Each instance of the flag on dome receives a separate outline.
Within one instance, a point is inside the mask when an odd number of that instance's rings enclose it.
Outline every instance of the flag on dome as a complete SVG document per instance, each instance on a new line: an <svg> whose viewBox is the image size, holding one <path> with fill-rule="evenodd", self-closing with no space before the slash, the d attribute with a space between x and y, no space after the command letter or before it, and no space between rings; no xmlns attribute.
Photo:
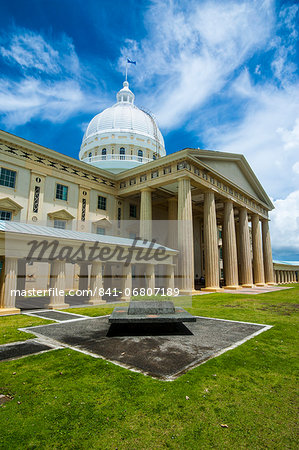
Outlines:
<svg viewBox="0 0 299 450"><path fill-rule="evenodd" d="M130 63L136 65L136 61L133 61L128 58L127 59L127 63Z"/></svg>

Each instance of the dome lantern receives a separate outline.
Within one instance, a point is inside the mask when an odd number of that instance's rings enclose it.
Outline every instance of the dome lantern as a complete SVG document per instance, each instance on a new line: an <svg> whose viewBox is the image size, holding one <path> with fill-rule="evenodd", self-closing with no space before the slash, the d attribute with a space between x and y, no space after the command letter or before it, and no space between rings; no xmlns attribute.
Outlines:
<svg viewBox="0 0 299 450"><path fill-rule="evenodd" d="M135 95L133 93L129 88L129 83L126 81L123 82L123 87L117 94L117 102L130 102L128 103L134 104Z"/></svg>

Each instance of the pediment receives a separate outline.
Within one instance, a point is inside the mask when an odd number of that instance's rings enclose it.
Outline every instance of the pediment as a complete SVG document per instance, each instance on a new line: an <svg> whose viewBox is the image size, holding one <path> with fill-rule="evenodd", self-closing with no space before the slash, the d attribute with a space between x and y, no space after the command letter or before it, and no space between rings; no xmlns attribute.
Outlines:
<svg viewBox="0 0 299 450"><path fill-rule="evenodd" d="M68 212L67 210L63 209L61 210L60 210L48 213L48 217L52 220L56 219L61 220L73 220L75 217Z"/></svg>
<svg viewBox="0 0 299 450"><path fill-rule="evenodd" d="M0 199L0 209L3 210L11 211L14 215L18 213L23 207L14 201L10 198L9 197L5 197Z"/></svg>
<svg viewBox="0 0 299 450"><path fill-rule="evenodd" d="M216 173L230 181L238 187L258 200L263 202L268 205L270 209L275 208L265 191L243 155L201 150L191 150L189 155L201 162L208 169L210 168L215 173Z"/></svg>
<svg viewBox="0 0 299 450"><path fill-rule="evenodd" d="M111 226L112 224L110 220L108 218L104 217L92 223L96 226L99 225L105 227Z"/></svg>

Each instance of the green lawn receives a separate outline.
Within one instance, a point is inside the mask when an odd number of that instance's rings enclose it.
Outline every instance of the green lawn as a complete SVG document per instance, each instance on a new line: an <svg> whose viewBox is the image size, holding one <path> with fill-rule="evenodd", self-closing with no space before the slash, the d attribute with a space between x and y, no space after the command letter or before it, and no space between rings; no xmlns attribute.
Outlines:
<svg viewBox="0 0 299 450"><path fill-rule="evenodd" d="M211 294L195 297L190 312L198 315L262 323L273 325L272 329L261 334L241 346L203 364L173 382L162 382L124 369L100 359L93 358L67 349L63 349L0 364L0 393L11 395L14 399L0 408L0 448L7 449L39 448L60 449L160 449L164 448L181 449L203 449L207 448L226 449L294 449L299 447L296 440L297 400L296 384L298 372L297 351L299 285L290 290L253 296L249 295ZM23 339L23 333L16 332L16 328L46 322L39 319L16 316L0 319L2 342ZM105 306L70 310L92 316L110 313L112 309Z"/></svg>

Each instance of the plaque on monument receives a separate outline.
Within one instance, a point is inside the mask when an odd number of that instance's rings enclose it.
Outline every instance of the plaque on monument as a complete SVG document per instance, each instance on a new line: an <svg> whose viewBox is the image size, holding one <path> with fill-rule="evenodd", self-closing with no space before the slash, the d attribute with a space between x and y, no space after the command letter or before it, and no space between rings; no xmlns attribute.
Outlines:
<svg viewBox="0 0 299 450"><path fill-rule="evenodd" d="M116 307L113 311L109 318L109 322L122 324L127 323L154 323L158 322L161 323L184 322L195 322L197 319L181 307L175 307L172 301L154 301L150 300L138 301L130 301L129 307Z"/></svg>

